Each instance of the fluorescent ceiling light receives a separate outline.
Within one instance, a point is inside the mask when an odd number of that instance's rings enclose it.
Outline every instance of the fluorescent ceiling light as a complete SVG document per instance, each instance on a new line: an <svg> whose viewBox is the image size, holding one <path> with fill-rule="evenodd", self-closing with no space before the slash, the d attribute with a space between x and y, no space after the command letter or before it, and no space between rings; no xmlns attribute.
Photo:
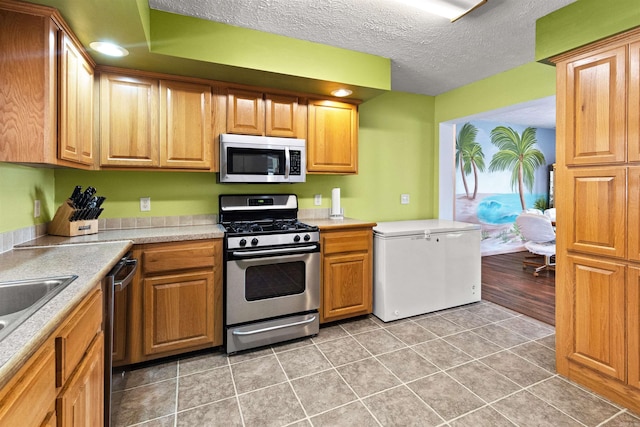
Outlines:
<svg viewBox="0 0 640 427"><path fill-rule="evenodd" d="M344 97L348 96L352 94L352 91L348 89L341 88L331 92L332 95L338 97Z"/></svg>
<svg viewBox="0 0 640 427"><path fill-rule="evenodd" d="M110 56L117 57L121 57L126 56L129 54L128 50L122 47L112 43L108 42L91 42L90 47L94 50L100 53Z"/></svg>
<svg viewBox="0 0 640 427"><path fill-rule="evenodd" d="M485 3L488 0L398 0L398 1L423 10L429 13L435 14L449 19L453 22Z"/></svg>

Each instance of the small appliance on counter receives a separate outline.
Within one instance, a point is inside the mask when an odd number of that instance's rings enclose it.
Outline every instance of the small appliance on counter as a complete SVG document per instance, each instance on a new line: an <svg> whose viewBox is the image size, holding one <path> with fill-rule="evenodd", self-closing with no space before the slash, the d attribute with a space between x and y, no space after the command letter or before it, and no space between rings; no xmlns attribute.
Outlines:
<svg viewBox="0 0 640 427"><path fill-rule="evenodd" d="M106 197L96 196L96 188L89 186L83 192L81 186L76 186L73 191L72 195L59 207L53 219L48 227L48 234L71 237L83 235L94 234L98 232L98 217L105 210L101 206Z"/></svg>

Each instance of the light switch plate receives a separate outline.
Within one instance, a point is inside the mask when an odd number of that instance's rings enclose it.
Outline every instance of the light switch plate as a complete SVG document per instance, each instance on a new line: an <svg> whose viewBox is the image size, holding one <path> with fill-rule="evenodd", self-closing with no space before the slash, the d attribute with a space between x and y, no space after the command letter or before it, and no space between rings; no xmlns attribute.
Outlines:
<svg viewBox="0 0 640 427"><path fill-rule="evenodd" d="M41 205L40 200L36 199L34 201L34 218L39 218L41 214Z"/></svg>
<svg viewBox="0 0 640 427"><path fill-rule="evenodd" d="M409 194L401 194L401 204L409 204L410 202L410 198Z"/></svg>

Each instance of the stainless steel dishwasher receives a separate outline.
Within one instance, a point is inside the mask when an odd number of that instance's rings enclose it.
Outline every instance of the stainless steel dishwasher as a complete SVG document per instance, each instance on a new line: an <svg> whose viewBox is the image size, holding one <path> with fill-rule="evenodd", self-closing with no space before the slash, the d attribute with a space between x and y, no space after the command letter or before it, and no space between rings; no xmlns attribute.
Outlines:
<svg viewBox="0 0 640 427"><path fill-rule="evenodd" d="M103 320L105 341L104 352L105 357L104 368L104 423L105 427L111 427L111 409L112 373L113 331L114 305L116 293L124 291L133 278L137 269L137 260L132 257L132 253L130 252L117 263L107 275L104 280L104 322Z"/></svg>

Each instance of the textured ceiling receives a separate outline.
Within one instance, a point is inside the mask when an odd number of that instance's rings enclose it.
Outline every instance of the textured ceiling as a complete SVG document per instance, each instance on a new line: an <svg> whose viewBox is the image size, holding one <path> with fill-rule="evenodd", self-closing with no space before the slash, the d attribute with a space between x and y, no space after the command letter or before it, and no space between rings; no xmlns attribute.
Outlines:
<svg viewBox="0 0 640 427"><path fill-rule="evenodd" d="M390 58L392 63L392 90L431 95L436 95L533 61L535 50L535 20L571 3L575 0L492 0L454 23L440 17L426 13L393 0L182 0L149 0L150 8L268 32Z"/></svg>

